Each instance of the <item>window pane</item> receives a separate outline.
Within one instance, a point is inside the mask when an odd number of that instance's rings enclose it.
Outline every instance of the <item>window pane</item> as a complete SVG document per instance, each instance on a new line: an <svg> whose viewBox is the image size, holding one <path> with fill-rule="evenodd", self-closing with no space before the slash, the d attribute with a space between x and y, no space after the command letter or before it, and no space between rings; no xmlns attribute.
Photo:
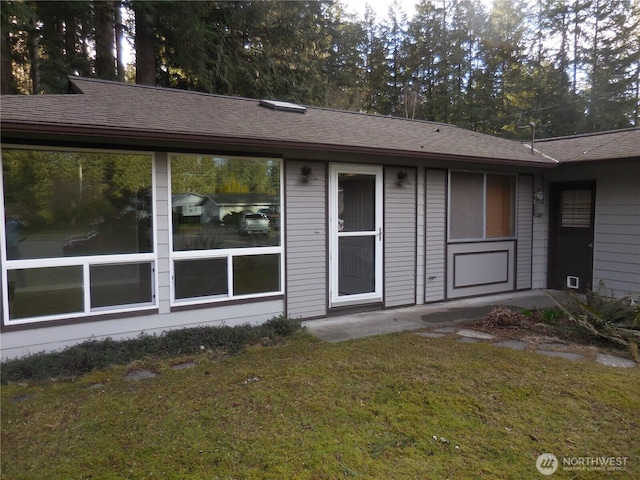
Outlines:
<svg viewBox="0 0 640 480"><path fill-rule="evenodd" d="M91 307L96 308L121 305L131 305L141 303L151 303L153 299L151 276L152 269L150 263L141 263L139 264L105 265L94 265L90 267L90 287Z"/></svg>
<svg viewBox="0 0 640 480"><path fill-rule="evenodd" d="M151 252L153 243L152 232L152 161L150 155L113 153L4 149L2 155L7 253L8 260L73 256Z"/></svg>
<svg viewBox="0 0 640 480"><path fill-rule="evenodd" d="M272 292L276 292L280 291L280 254L271 254L267 255L260 255L233 257L234 295L241 295Z"/></svg>
<svg viewBox="0 0 640 480"><path fill-rule="evenodd" d="M371 231L375 230L375 195L376 175L340 173L338 180L338 203L339 231L351 232L358 231Z"/></svg>
<svg viewBox="0 0 640 480"><path fill-rule="evenodd" d="M561 193L561 227L566 228L591 228L591 190L563 190Z"/></svg>
<svg viewBox="0 0 640 480"><path fill-rule="evenodd" d="M450 188L450 210L449 214L450 230L450 239L474 239L483 238L483 210L484 178L483 174L460 172L452 172L450 179L451 183Z"/></svg>
<svg viewBox="0 0 640 480"><path fill-rule="evenodd" d="M339 269L338 273L339 279L338 285L339 295L350 295L375 292L375 247L376 237L371 235L370 236L354 237L352 236L339 238L339 260L338 258Z"/></svg>
<svg viewBox="0 0 640 480"><path fill-rule="evenodd" d="M173 233L173 251L221 249L280 245L280 162L276 160L196 155L172 155L171 160L171 190Z"/></svg>
<svg viewBox="0 0 640 480"><path fill-rule="evenodd" d="M514 235L514 211L515 189L515 177L510 175L487 175L486 180L486 238L491 238L510 237Z"/></svg>
<svg viewBox="0 0 640 480"><path fill-rule="evenodd" d="M226 258L200 259L196 260L176 261L174 264L175 288L175 298L180 299L221 295L227 295L228 291L228 283L227 262Z"/></svg>
<svg viewBox="0 0 640 480"><path fill-rule="evenodd" d="M14 270L8 271L9 295L9 318L14 319L70 313L84 312L83 295L83 272L81 266L70 266L68 267L60 267Z"/></svg>

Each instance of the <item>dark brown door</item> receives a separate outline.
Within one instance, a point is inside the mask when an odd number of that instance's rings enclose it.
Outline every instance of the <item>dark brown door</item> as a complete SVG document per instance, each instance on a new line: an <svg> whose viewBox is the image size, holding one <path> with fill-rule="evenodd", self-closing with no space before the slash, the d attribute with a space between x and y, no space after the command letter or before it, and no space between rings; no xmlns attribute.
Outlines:
<svg viewBox="0 0 640 480"><path fill-rule="evenodd" d="M582 292L593 288L593 252L595 201L595 182L581 182L579 183L552 183L550 191L550 221L549 246L548 287L556 289L570 289Z"/></svg>

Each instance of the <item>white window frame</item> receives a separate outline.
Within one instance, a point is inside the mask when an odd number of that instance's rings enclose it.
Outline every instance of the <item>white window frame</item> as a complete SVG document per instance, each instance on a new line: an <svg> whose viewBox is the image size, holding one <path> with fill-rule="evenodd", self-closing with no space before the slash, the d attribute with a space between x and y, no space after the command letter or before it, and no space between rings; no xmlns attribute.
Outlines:
<svg viewBox="0 0 640 480"><path fill-rule="evenodd" d="M56 258L48 258L8 260L6 256L6 242L5 221L0 221L0 248L2 296L2 317L4 326L44 323L57 320L63 320L81 318L92 316L119 313L139 312L157 308L158 304L157 238L156 172L155 152L139 151L58 147L12 144L2 146L2 149L71 152L104 153L147 155L151 156L152 172L151 200L152 204L153 251L149 253L75 256ZM42 268L67 267L81 266L83 271L83 297L84 311L60 314L14 319L9 318L9 297L8 272L12 270ZM151 263L151 278L152 302L129 305L119 305L95 308L91 308L90 301L90 267L96 265L121 265L139 263ZM0 173L0 212L4 220L4 179ZM2 171L2 155L0 150L0 172Z"/></svg>
<svg viewBox="0 0 640 480"><path fill-rule="evenodd" d="M511 173L484 171L462 170L449 170L447 182L447 239L448 243L492 242L497 241L513 240L517 239L518 211L517 205L518 203L518 173ZM469 173L483 176L482 214L482 237L456 238L451 238L451 223L452 207L451 209L452 195L451 191L452 185L451 176L455 173ZM513 235L504 237L486 237L487 207L486 203L487 191L487 175L494 175L509 176L513 177L515 182L513 202L512 206L513 210Z"/></svg>
<svg viewBox="0 0 640 480"><path fill-rule="evenodd" d="M285 212L284 197L284 160L280 157L265 157L257 156L191 152L167 152L168 172L168 193L169 199L173 196L172 185L172 156L179 155L200 155L226 157L241 159L261 160L279 162L280 188L279 194L280 210L280 246L200 250L174 251L173 230L173 215L169 214L170 293L170 307L176 307L217 303L233 300L256 299L280 296L284 294L285 242L285 227L284 216ZM175 262L183 260L204 260L218 258L227 259L227 294L175 299ZM265 255L278 253L280 257L279 283L280 287L277 291L239 295L235 295L233 291L234 280L233 273L233 259L237 257ZM172 211L171 199L169 200L169 213Z"/></svg>

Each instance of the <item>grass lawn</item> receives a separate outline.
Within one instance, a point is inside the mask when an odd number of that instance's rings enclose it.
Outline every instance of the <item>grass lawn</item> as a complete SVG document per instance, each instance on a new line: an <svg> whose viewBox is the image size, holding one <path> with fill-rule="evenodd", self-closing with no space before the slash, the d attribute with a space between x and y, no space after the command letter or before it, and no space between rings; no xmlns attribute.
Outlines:
<svg viewBox="0 0 640 480"><path fill-rule="evenodd" d="M345 478L376 479L431 479L640 478L640 368L617 369L586 361L571 361L483 344L460 343L451 338L428 339L408 332L328 345L302 332L276 347L253 347L239 356L218 359L207 353L194 357L140 361L126 367L115 367L67 381L2 386L2 479L111 479L144 478L207 479L325 479ZM563 470L562 464L554 475L544 478L536 469L536 458L545 451L559 458L626 457L626 471L588 472ZM156 378L134 381L123 379L127 371L144 367L160 373ZM170 365L195 360L195 368L174 371Z"/></svg>

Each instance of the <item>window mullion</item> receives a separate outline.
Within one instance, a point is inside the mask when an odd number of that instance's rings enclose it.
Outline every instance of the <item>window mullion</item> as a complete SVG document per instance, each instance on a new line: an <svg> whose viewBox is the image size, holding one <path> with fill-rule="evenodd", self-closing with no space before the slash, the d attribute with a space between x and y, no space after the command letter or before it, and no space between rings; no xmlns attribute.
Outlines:
<svg viewBox="0 0 640 480"><path fill-rule="evenodd" d="M91 313L91 288L90 267L88 262L86 262L82 265L83 267L83 292L84 310L85 314Z"/></svg>
<svg viewBox="0 0 640 480"><path fill-rule="evenodd" d="M233 255L229 254L227 257L227 270L228 276L227 274L228 286L228 293L230 298L233 298L234 294L234 285L233 262Z"/></svg>

